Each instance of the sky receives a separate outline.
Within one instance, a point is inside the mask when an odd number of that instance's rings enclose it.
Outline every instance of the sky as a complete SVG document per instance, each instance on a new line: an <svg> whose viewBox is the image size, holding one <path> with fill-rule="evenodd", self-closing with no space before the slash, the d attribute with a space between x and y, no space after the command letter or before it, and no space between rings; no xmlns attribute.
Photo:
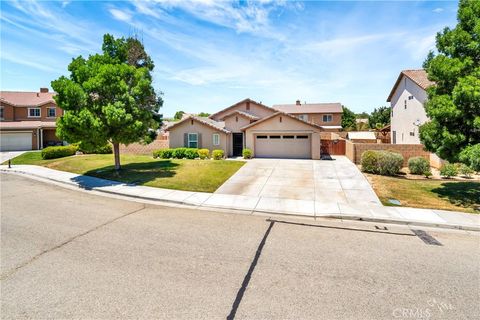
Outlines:
<svg viewBox="0 0 480 320"><path fill-rule="evenodd" d="M164 93L164 105L161 111L165 116L171 116L178 110L194 113L205 112L213 113L246 98L250 98L267 105L293 103L298 99L306 103L339 102L356 112L371 111L375 108L387 104L386 99L401 69L420 69L428 51L435 48L435 34L446 26L455 27L458 2L410 1L393 2L353 1L253 1L173 0L133 1L1 1L0 6L1 39L0 48L1 90L37 91L41 87L50 87L50 82L60 76L69 74L67 68L72 58L100 52L103 35L109 33L117 37L137 35L142 39L147 51L155 62L154 87Z"/></svg>

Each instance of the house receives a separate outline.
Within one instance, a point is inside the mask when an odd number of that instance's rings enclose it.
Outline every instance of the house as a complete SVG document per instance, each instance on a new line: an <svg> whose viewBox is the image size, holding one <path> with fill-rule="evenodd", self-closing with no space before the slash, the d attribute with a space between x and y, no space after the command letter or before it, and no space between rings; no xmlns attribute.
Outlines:
<svg viewBox="0 0 480 320"><path fill-rule="evenodd" d="M63 114L63 110L57 106L53 98L54 93L49 92L48 88L40 88L40 92L0 91L0 151L38 150L51 145L61 145L62 141L56 137L55 133L56 129L56 119Z"/></svg>
<svg viewBox="0 0 480 320"><path fill-rule="evenodd" d="M387 102L391 102L391 144L421 144L419 136L419 126L429 120L424 109L424 104L427 98L427 94L426 89L434 83L429 81L425 70L421 69L419 70L403 70L400 74L388 97Z"/></svg>
<svg viewBox="0 0 480 320"><path fill-rule="evenodd" d="M300 100L297 100L295 104L272 105L274 109L293 115L304 121L311 122L320 126L326 131L333 132L339 132L342 128L341 123L342 119L343 109L341 103L307 103L301 104Z"/></svg>
<svg viewBox="0 0 480 320"><path fill-rule="evenodd" d="M186 147L216 149L221 149L229 156L241 156L244 148L251 149L255 157L283 158L297 158L320 159L320 132L331 129L329 127L341 122L341 104L319 104L305 105L295 104L295 111L287 105L279 105L270 107L250 99L246 99L213 114L207 118L189 114L180 121L173 124L168 128L169 134L169 148ZM324 119L323 114L330 115ZM300 108L304 109L297 114Z"/></svg>
<svg viewBox="0 0 480 320"><path fill-rule="evenodd" d="M347 133L347 139L355 143L376 143L377 139L375 133L370 131L351 131Z"/></svg>

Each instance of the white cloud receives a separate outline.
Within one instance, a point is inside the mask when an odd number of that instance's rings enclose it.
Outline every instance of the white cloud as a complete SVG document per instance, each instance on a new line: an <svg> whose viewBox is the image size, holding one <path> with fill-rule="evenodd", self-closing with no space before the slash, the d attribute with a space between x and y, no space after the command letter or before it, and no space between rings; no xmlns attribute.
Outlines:
<svg viewBox="0 0 480 320"><path fill-rule="evenodd" d="M439 7L440 8L436 8L432 11L435 13L440 13L444 11L444 9Z"/></svg>
<svg viewBox="0 0 480 320"><path fill-rule="evenodd" d="M123 10L123 11L116 8L110 8L109 11L112 16L117 20L119 20L125 22L130 22L132 18L132 14L125 10Z"/></svg>

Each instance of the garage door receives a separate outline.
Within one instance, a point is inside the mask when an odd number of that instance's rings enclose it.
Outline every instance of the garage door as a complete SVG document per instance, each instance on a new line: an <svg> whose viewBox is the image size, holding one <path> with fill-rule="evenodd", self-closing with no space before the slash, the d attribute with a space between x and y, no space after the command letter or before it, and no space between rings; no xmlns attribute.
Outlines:
<svg viewBox="0 0 480 320"><path fill-rule="evenodd" d="M310 135L297 135L286 134L264 135L259 134L255 136L255 157L282 158L311 158L311 140Z"/></svg>
<svg viewBox="0 0 480 320"><path fill-rule="evenodd" d="M32 133L28 132L16 133L5 133L1 132L0 135L0 151L15 151L32 150Z"/></svg>

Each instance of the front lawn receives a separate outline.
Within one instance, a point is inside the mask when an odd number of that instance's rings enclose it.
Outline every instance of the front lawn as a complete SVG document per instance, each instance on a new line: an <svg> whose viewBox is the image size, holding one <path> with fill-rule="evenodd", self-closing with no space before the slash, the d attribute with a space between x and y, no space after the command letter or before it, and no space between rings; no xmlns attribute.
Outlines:
<svg viewBox="0 0 480 320"><path fill-rule="evenodd" d="M480 182L476 182L439 180L410 180L400 177L390 177L371 174L366 174L376 193L384 205L393 206L388 200L393 199L399 200L402 206L459 211L471 213L480 213Z"/></svg>
<svg viewBox="0 0 480 320"><path fill-rule="evenodd" d="M118 181L154 187L201 192L213 192L240 168L245 163L241 161L219 160L174 160L154 159L150 156L142 155L121 155L122 170L117 174L114 169L112 154L92 155L81 155L49 160L42 160L40 152L27 152L11 160L12 165L21 164L39 165L53 169Z"/></svg>

